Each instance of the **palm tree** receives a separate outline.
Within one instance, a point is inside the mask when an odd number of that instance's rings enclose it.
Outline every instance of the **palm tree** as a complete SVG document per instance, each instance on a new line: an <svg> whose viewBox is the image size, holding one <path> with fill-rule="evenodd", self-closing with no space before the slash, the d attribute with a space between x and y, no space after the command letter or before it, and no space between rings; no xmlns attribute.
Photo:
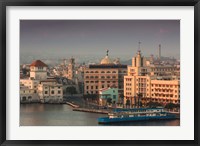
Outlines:
<svg viewBox="0 0 200 146"><path fill-rule="evenodd" d="M137 105L139 109L140 103L140 101L143 95L142 93L137 93L138 101Z"/></svg>
<svg viewBox="0 0 200 146"><path fill-rule="evenodd" d="M126 102L126 106L129 106L130 108L130 104L131 104L129 99L127 99Z"/></svg>
<svg viewBox="0 0 200 146"><path fill-rule="evenodd" d="M107 103L110 105L112 102L112 98L107 98Z"/></svg>

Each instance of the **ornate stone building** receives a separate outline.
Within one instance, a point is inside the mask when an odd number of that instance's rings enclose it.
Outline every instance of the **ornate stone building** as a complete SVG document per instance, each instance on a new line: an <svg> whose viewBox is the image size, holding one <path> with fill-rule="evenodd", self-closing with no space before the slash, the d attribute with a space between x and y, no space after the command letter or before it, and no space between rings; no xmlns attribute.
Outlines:
<svg viewBox="0 0 200 146"><path fill-rule="evenodd" d="M124 76L127 75L127 65L123 65L118 62L118 64L114 64L109 57L108 52L107 50L107 53L105 57L101 60L100 64L94 65L89 65L89 67L85 68L84 71L84 94L98 94L100 90L104 88L108 88L114 85L118 90L119 94L123 94L124 84Z"/></svg>

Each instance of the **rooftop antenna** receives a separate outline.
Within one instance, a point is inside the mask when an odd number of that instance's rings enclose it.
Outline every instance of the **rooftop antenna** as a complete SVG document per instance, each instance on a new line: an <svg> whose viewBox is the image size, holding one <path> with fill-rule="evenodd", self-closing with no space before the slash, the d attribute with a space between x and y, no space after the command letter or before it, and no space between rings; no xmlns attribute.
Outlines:
<svg viewBox="0 0 200 146"><path fill-rule="evenodd" d="M109 50L107 48L106 55L107 57L108 55Z"/></svg>
<svg viewBox="0 0 200 146"><path fill-rule="evenodd" d="M142 52L141 51L140 48L141 44L140 40L138 43L138 53Z"/></svg>
<svg viewBox="0 0 200 146"><path fill-rule="evenodd" d="M140 50L141 48L141 42L139 40L138 45L138 51L142 51Z"/></svg>

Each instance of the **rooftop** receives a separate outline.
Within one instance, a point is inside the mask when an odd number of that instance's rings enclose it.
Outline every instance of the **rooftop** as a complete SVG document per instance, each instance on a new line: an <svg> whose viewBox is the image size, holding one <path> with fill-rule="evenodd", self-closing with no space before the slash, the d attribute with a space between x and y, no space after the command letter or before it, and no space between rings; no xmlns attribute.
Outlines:
<svg viewBox="0 0 200 146"><path fill-rule="evenodd" d="M33 62L29 65L31 66L38 67L49 67L47 65L40 60L37 60Z"/></svg>

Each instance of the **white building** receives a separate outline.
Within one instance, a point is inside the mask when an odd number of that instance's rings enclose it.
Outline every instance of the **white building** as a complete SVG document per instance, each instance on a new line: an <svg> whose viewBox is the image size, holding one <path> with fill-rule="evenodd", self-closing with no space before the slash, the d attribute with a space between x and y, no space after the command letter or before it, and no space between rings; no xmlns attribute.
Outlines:
<svg viewBox="0 0 200 146"><path fill-rule="evenodd" d="M33 62L30 66L30 78L33 79L38 80L42 80L47 79L47 68L48 66L41 61L39 60L37 60Z"/></svg>
<svg viewBox="0 0 200 146"><path fill-rule="evenodd" d="M22 102L26 102L37 101L35 100L42 102L62 102L63 100L63 91L62 84L58 84L56 80L54 79L48 79L47 74L47 70L48 66L46 64L39 60L35 60L30 66L30 78L26 79L20 79L20 101Z"/></svg>

